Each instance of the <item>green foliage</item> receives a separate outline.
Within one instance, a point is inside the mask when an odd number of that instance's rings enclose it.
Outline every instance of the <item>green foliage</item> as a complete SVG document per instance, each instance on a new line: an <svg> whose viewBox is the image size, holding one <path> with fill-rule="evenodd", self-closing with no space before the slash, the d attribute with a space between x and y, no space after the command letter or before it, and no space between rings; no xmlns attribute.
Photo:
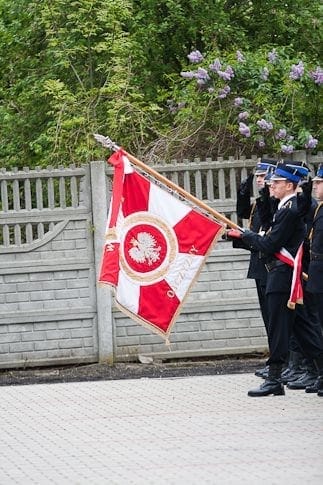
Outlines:
<svg viewBox="0 0 323 485"><path fill-rule="evenodd" d="M0 48L4 55L0 66L2 73L0 99L0 115L1 137L0 158L8 165L30 165L80 163L101 155L102 151L93 140L93 133L98 132L106 133L128 145L134 146L144 143L147 128L151 123L149 118L159 110L155 103L147 103L133 81L132 54L135 46L124 26L132 18L131 3L127 0L75 1L68 3L62 0L50 0L42 2L31 2L27 0L10 1L2 0L0 10L3 14L0 31Z"/></svg>
<svg viewBox="0 0 323 485"><path fill-rule="evenodd" d="M225 10L229 13L231 22L238 26L244 33L244 40L237 47L241 49L256 49L263 45L288 46L295 52L306 52L311 59L319 58L321 50L320 40L321 36L320 9L322 9L322 3L314 0L286 0L282 2L281 0L229 0L225 2Z"/></svg>
<svg viewBox="0 0 323 485"><path fill-rule="evenodd" d="M93 139L93 132L106 134L138 155L156 154L169 157L185 154L208 153L214 152L222 154L252 150L257 142L256 117L268 117L275 125L279 122L297 135L299 144L304 144L310 131L315 136L319 135L318 88L308 76L309 69L318 64L320 52L319 3L315 0L297 0L281 2L276 0L73 0L0 0L0 166L23 166L77 164L102 157L104 152ZM230 85L233 93L221 101L215 94L226 84L214 76L214 93L196 88L195 83L180 78L187 54L197 48L211 61L216 57L234 66L236 74ZM250 111L251 138L243 139L237 130L236 110L231 106L234 94L245 97L245 109ZM280 62L271 69L268 83L259 81L259 72L267 65L265 54L274 47L280 52ZM287 74L289 67L300 60L304 60L307 75L298 82L291 82ZM235 55L237 48L244 53L247 62L238 64ZM275 139L268 145L277 150Z"/></svg>

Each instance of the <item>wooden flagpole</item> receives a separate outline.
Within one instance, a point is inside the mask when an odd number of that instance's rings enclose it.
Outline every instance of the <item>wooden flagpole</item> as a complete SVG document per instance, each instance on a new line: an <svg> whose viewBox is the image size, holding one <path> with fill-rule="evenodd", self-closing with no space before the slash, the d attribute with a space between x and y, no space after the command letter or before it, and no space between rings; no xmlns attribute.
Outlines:
<svg viewBox="0 0 323 485"><path fill-rule="evenodd" d="M169 180L165 177L132 155L122 148L125 154L133 164L139 167L144 171L152 176L176 192L192 202L197 206L201 208L213 216L214 218L232 228L243 232L243 228L242 228L235 223L200 200L176 184ZM116 151L121 148L116 144L108 137L102 136L104 135L94 134L95 139L105 147Z"/></svg>

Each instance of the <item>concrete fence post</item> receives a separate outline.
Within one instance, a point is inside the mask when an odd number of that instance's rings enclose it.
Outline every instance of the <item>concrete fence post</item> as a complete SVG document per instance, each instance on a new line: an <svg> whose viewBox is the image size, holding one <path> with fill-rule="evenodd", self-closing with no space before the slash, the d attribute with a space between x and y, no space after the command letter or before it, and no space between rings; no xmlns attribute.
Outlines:
<svg viewBox="0 0 323 485"><path fill-rule="evenodd" d="M102 255L103 245L105 240L105 236L107 217L107 209L108 195L105 172L105 161L94 161L90 163L91 171L91 186L92 208L94 231L94 250L96 277L98 277ZM96 287L97 309L98 331L99 362L113 364L114 358L114 346L111 295L111 290L107 287L102 287L97 284Z"/></svg>

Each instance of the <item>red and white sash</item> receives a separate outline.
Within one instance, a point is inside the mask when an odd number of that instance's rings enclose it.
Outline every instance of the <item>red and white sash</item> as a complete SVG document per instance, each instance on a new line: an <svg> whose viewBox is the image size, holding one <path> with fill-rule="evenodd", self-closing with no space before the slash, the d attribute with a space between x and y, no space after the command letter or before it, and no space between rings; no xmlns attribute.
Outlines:
<svg viewBox="0 0 323 485"><path fill-rule="evenodd" d="M291 309L295 309L296 304L303 304L303 298L302 275L302 266L303 246L302 242L297 251L295 258L283 247L279 252L275 253L275 257L286 264L287 264L293 268L292 282L291 287L290 297L287 306Z"/></svg>

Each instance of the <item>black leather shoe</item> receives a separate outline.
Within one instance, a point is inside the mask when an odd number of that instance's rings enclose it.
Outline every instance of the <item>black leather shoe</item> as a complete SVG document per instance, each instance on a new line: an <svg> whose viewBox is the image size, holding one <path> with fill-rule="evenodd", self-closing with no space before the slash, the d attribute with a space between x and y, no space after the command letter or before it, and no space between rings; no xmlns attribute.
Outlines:
<svg viewBox="0 0 323 485"><path fill-rule="evenodd" d="M286 384L299 378L306 370L307 369L303 367L304 356L299 352L291 351L288 366L282 373L281 375L281 379L284 384Z"/></svg>
<svg viewBox="0 0 323 485"><path fill-rule="evenodd" d="M317 380L318 388L318 390L317 395L321 397L323 397L323 375L320 375Z"/></svg>
<svg viewBox="0 0 323 485"><path fill-rule="evenodd" d="M319 387L318 377L313 384L306 387L305 390L306 393L318 393Z"/></svg>
<svg viewBox="0 0 323 485"><path fill-rule="evenodd" d="M323 377L321 376L319 376L316 380L314 384L311 386L306 387L305 392L308 393L317 393L318 396L322 397L323 395Z"/></svg>
<svg viewBox="0 0 323 485"><path fill-rule="evenodd" d="M289 382L295 381L299 379L300 377L304 375L304 369L299 368L297 369L287 369L282 373L281 378L283 384L287 384Z"/></svg>
<svg viewBox="0 0 323 485"><path fill-rule="evenodd" d="M314 385L317 379L317 373L316 375L310 372L307 372L302 375L296 380L287 383L287 387L290 389L295 389L293 390L301 389L305 389L309 386L310 386Z"/></svg>
<svg viewBox="0 0 323 485"><path fill-rule="evenodd" d="M269 366L267 366L262 369L256 370L255 373L256 376L265 379L268 377L269 370Z"/></svg>
<svg viewBox="0 0 323 485"><path fill-rule="evenodd" d="M248 396L255 397L259 397L271 395L284 395L285 393L284 387L282 383L277 380L264 380L266 381L262 384L261 384L259 388L255 388L248 391Z"/></svg>

